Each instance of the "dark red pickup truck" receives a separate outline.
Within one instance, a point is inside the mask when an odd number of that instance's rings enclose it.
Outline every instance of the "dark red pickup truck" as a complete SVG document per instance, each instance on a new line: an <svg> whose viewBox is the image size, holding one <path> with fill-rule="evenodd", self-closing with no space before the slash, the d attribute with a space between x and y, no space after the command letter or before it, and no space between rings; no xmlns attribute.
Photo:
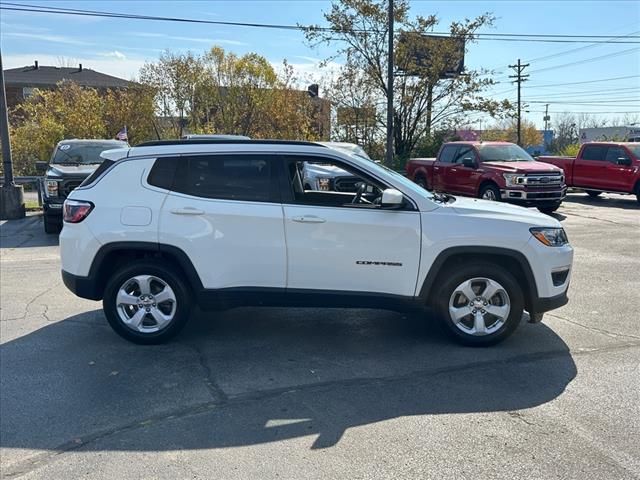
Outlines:
<svg viewBox="0 0 640 480"><path fill-rule="evenodd" d="M566 182L568 186L584 189L590 196L596 197L602 192L630 193L635 195L640 203L640 143L594 142L583 144L577 157L540 156L539 161L555 165L563 169L566 177Z"/></svg>
<svg viewBox="0 0 640 480"><path fill-rule="evenodd" d="M559 207L566 194L566 188L562 169L545 163L535 161L527 152L517 145L506 142L451 142L443 145L435 159L416 158L409 161L407 165L407 177L424 187L431 190L477 197L490 200L505 201L525 206L534 206L544 213L551 213Z"/></svg>

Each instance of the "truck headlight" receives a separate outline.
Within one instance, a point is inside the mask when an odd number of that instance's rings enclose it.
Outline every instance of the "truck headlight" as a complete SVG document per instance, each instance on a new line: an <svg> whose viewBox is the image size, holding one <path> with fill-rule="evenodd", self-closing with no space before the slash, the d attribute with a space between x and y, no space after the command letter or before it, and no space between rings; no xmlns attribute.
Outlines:
<svg viewBox="0 0 640 480"><path fill-rule="evenodd" d="M46 190L47 196L54 197L54 196L58 196L58 188L59 184L58 181L54 180L46 180Z"/></svg>
<svg viewBox="0 0 640 480"><path fill-rule="evenodd" d="M566 233L563 228L551 228L537 227L535 228L531 228L530 231L534 237L542 243L548 246L553 247L558 247L563 246L569 243Z"/></svg>
<svg viewBox="0 0 640 480"><path fill-rule="evenodd" d="M317 179L318 183L318 190L329 191L330 189L330 179L328 178L319 178Z"/></svg>
<svg viewBox="0 0 640 480"><path fill-rule="evenodd" d="M524 184L524 177L517 174L509 173L504 173L503 176L505 180L506 184L506 186L511 187L520 185Z"/></svg>

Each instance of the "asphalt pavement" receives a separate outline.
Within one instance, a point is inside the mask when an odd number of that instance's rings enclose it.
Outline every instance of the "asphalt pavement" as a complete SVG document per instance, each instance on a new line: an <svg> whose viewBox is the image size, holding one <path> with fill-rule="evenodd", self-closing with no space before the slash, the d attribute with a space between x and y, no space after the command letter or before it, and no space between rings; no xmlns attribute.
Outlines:
<svg viewBox="0 0 640 480"><path fill-rule="evenodd" d="M122 340L107 325L98 302L79 299L66 290L60 279L57 237L44 234L40 215L0 225L0 467L3 478L46 479L58 478L125 479L367 479L640 479L640 282L640 207L632 196L609 195L597 200L572 193L557 213L576 251L569 305L546 315L543 324L523 323L513 337L493 348L477 349L453 345L429 316L375 310L240 308L219 313L198 313L175 342L160 346L141 347Z"/></svg>

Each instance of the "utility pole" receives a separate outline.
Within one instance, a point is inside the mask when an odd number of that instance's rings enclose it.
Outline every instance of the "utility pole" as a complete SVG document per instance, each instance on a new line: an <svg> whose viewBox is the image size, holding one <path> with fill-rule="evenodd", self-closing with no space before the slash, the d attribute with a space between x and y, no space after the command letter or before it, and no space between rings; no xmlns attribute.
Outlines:
<svg viewBox="0 0 640 480"><path fill-rule="evenodd" d="M4 178L4 182L0 190L0 219L16 219L25 217L25 209L23 193L23 187L15 185L14 181L8 121L8 113L6 99L6 93L2 63L2 55L0 50L0 140L2 144L1 148L3 160Z"/></svg>
<svg viewBox="0 0 640 480"><path fill-rule="evenodd" d="M393 102L394 80L394 7L393 0L388 0L388 58L387 81L387 126L386 155L385 162L386 166L391 167L393 163Z"/></svg>
<svg viewBox="0 0 640 480"><path fill-rule="evenodd" d="M528 79L529 75L523 75L524 69L530 65L528 64L521 64L521 60L519 58L516 65L509 65L509 68L515 69L516 75L509 76L509 78L514 78L517 85L517 97L518 95L517 104L517 141L518 145L522 146L521 137L521 84Z"/></svg>

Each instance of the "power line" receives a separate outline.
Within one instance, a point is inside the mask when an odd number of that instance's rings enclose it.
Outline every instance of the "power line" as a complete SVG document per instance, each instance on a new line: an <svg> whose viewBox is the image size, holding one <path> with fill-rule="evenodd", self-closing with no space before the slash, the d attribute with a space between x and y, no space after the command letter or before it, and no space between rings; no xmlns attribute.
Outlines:
<svg viewBox="0 0 640 480"><path fill-rule="evenodd" d="M551 70L556 70L558 69L581 64L594 62L599 60L611 58L628 54L640 50L637 46L629 49L620 51L615 53L608 54L581 60L564 64L547 67L540 69L531 71L530 73L537 73L546 71Z"/></svg>
<svg viewBox="0 0 640 480"><path fill-rule="evenodd" d="M557 93L553 93L545 94L547 93L533 95L527 97L529 98L538 97L542 98L555 97L560 97L591 96L598 97L605 96L612 93L621 92L631 93L636 91L640 92L640 87L628 87L624 88L601 90L595 90L575 92L570 93L566 92Z"/></svg>
<svg viewBox="0 0 640 480"><path fill-rule="evenodd" d="M554 58L576 52L581 51L599 46L595 41L593 44L587 45L557 53L535 58L526 61L530 63L545 61ZM636 31L629 34L622 35L618 36L611 36L610 38L612 39L629 38L636 34L640 33L640 31Z"/></svg>
<svg viewBox="0 0 640 480"><path fill-rule="evenodd" d="M562 83L555 84L529 85L529 88L544 88L560 86L568 86L582 84L587 84L604 82L608 82L618 80L636 78L640 77L640 75L629 75L631 76L614 77L610 78L606 78L594 80L574 82Z"/></svg>
<svg viewBox="0 0 640 480"><path fill-rule="evenodd" d="M171 17L131 14L103 11L67 8L7 2L0 2L0 9L12 11L20 11L40 13L72 15L141 20L178 22L260 28L294 30L302 30L311 29L320 31L340 33L339 29L311 25L307 26L299 25L275 24L207 20L179 17ZM608 40L611 36L601 35L536 34L487 33L472 33L468 37L480 40L565 43L579 43L640 44L640 41L628 41ZM429 35L440 36L451 36L451 32L429 32ZM378 32L375 30L364 30L359 29L350 31L357 33L365 33ZM627 36L626 38L636 39L640 40L640 36Z"/></svg>

